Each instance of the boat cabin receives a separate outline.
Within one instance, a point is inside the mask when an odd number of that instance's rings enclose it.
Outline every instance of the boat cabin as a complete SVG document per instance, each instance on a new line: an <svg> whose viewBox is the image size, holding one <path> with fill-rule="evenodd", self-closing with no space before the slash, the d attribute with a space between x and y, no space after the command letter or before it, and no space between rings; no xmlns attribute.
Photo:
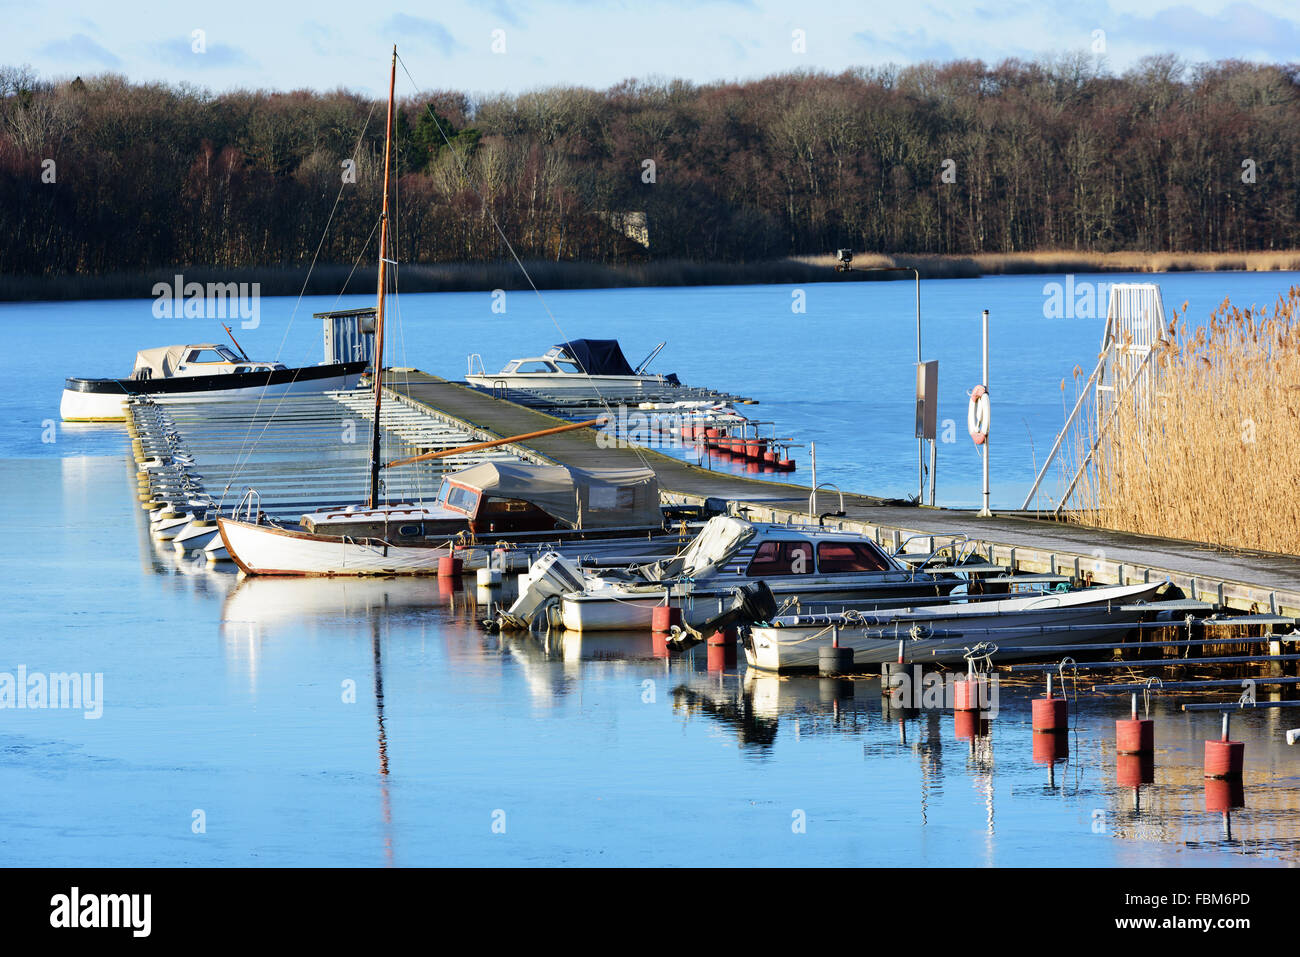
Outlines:
<svg viewBox="0 0 1300 957"><path fill-rule="evenodd" d="M414 540L445 540L467 532L479 537L558 532L638 532L663 530L664 520L655 473L648 469L601 469L591 470L513 462L487 462L444 477L435 502L429 506L397 505L371 509L356 506L323 510L303 517L301 524L310 532L379 538L395 543Z"/></svg>
<svg viewBox="0 0 1300 957"><path fill-rule="evenodd" d="M884 573L907 572L906 568L874 542L855 533L812 526L753 523L729 516L718 516L709 520L689 547L679 556L670 561L641 567L640 574L650 581L663 581L681 577L695 579L738 576L767 579L806 576L828 577Z"/></svg>
<svg viewBox="0 0 1300 957"><path fill-rule="evenodd" d="M189 344L140 350L137 354L131 377L134 381L189 376L201 376L270 371L284 368L283 364L275 362L257 362L242 358L226 346L218 344Z"/></svg>
<svg viewBox="0 0 1300 957"><path fill-rule="evenodd" d="M660 343L653 353L635 370L628 362L617 340L607 339L577 339L555 345L543 355L510 360L495 376L489 376L483 367L482 359L478 354L470 356L467 380L471 382L504 380L508 385L519 385L529 382L541 384L562 385L568 380L574 380L571 384L581 384L592 379L608 379L619 381L678 384L676 375L658 375L645 373L644 369L664 345Z"/></svg>

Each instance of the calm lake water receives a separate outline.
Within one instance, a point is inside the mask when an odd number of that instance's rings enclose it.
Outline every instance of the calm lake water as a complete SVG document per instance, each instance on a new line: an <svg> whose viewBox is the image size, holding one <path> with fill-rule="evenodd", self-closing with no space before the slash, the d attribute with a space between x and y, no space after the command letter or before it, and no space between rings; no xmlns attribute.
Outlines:
<svg viewBox="0 0 1300 957"><path fill-rule="evenodd" d="M645 636L546 641L483 635L475 589L451 592L434 580L347 582L248 581L181 561L148 538L124 435L117 427L52 428L63 376L125 374L138 347L222 338L212 322L153 319L149 301L0 305L8 341L0 423L0 565L5 615L0 672L103 674L101 717L72 710L0 710L0 854L14 865L756 864L1177 866L1300 863L1300 781L1278 711L1237 717L1233 736L1248 743L1242 805L1225 818L1201 777L1202 740L1217 736L1217 716L1184 714L1158 703L1154 780L1137 790L1118 783L1113 721L1128 709L1123 700L1084 698L1063 761L1035 762L1025 688L1006 688L988 737L959 740L951 713L902 716L883 707L877 683L709 674L699 655L656 660ZM487 293L401 297L403 363L446 376L463 375L466 353L481 352L489 369L569 337L619 337L634 363L663 338L670 344L655 365L687 381L758 397L757 415L818 446L819 477L855 489L899 496L914 490L912 286L881 284L807 286L807 313L792 316L787 286L546 293L563 337L531 296L510 293L506 316L492 314ZM965 391L979 379L979 313L992 311L995 503L1017 503L1034 475L1029 440L1043 454L1063 416L1059 383L1076 364L1092 369L1102 320L1043 318L1043 284L1062 277L1003 277L923 284L924 356L941 360L942 417L956 420L959 442L940 446L940 502L974 503L979 462L964 431ZM252 355L276 354L291 363L320 361L320 330L310 314L336 305L321 299L293 300L262 300L260 328L235 332ZM1270 303L1300 277L1282 274L1161 276L1165 302L1204 316L1220 301Z"/></svg>

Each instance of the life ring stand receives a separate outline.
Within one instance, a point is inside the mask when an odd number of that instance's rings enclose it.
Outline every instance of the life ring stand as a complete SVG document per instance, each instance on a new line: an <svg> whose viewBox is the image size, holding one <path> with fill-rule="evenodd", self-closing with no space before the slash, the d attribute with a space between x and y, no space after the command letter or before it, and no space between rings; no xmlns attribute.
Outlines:
<svg viewBox="0 0 1300 957"><path fill-rule="evenodd" d="M968 430L976 446L985 444L988 437L991 421L991 405L988 391L984 384L978 384L971 392L968 407Z"/></svg>

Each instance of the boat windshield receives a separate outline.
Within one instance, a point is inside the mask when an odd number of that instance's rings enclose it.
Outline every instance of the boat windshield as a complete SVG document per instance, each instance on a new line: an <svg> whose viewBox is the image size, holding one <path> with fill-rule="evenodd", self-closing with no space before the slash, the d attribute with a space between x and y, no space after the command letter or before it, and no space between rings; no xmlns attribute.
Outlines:
<svg viewBox="0 0 1300 957"><path fill-rule="evenodd" d="M219 346L195 349L190 351L185 361L193 363L214 363L229 362L233 363L241 361L240 357L224 346Z"/></svg>
<svg viewBox="0 0 1300 957"><path fill-rule="evenodd" d="M456 485L452 485L444 481L444 490L440 491L439 502L447 508L469 515L474 514L479 500L479 494L472 490Z"/></svg>
<svg viewBox="0 0 1300 957"><path fill-rule="evenodd" d="M805 540L791 540L787 541L766 541L759 545L747 569L747 574L751 577L812 574L814 569L812 544Z"/></svg>
<svg viewBox="0 0 1300 957"><path fill-rule="evenodd" d="M889 562L882 552L871 543L847 541L824 541L817 544L817 558L819 571L823 573L846 573L884 571L890 570Z"/></svg>

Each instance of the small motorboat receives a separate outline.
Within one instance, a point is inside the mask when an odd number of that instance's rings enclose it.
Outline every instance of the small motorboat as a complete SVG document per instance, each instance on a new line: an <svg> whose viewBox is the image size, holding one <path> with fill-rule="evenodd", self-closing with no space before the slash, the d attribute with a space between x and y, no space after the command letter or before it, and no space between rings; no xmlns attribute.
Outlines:
<svg viewBox="0 0 1300 957"><path fill-rule="evenodd" d="M880 597L939 597L967 581L955 575L930 573L908 568L865 535L818 526L754 523L726 515L710 518L690 545L669 561L593 573L582 572L581 587L568 587L558 597L563 628L575 632L650 629L655 606L667 604L681 609L684 624L694 629L717 616L721 602L729 602L738 587L764 581L778 601L798 596L801 601L834 601ZM507 612L524 621L543 604L525 592L516 604L529 615ZM556 587L539 568L534 587L540 591Z"/></svg>
<svg viewBox="0 0 1300 957"><path fill-rule="evenodd" d="M748 629L743 642L748 665L763 671L782 672L818 668L820 650L837 642L840 648L853 648L855 667L897 661L901 641L904 661L926 664L962 664L968 650L981 643L996 648L997 661L1041 656L1041 652L1026 652L1021 649L1067 644L1105 644L1122 641L1138 622L1159 611L1159 602L1151 602L1165 582L1102 586L990 600L960 600L889 609L852 608L829 615L781 615Z"/></svg>
<svg viewBox="0 0 1300 957"><path fill-rule="evenodd" d="M651 374L644 371L666 343L661 343L635 370L626 359L617 340L578 339L558 344L540 356L513 359L497 374L487 374L480 355L470 355L466 380L470 385L485 389L501 389L568 394L575 392L598 393L609 398L681 387L675 374Z"/></svg>
<svg viewBox="0 0 1300 957"><path fill-rule="evenodd" d="M204 343L153 348L138 351L131 376L125 379L97 378L67 378L59 411L64 422L109 422L126 420L126 401L144 395L155 401L182 399L222 400L351 389L356 386L369 363L360 361L291 368L277 362L253 361L220 344Z"/></svg>

